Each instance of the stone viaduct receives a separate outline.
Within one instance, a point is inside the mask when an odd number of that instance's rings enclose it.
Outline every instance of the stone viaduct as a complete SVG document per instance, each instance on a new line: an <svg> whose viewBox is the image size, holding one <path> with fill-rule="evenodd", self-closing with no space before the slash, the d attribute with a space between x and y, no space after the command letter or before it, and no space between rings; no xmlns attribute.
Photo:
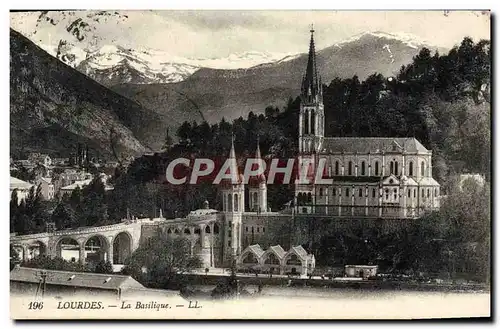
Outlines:
<svg viewBox="0 0 500 329"><path fill-rule="evenodd" d="M108 261L115 265L123 265L125 261L141 244L148 237L159 235L169 238L183 237L191 243L191 254L200 257L204 267L215 267L221 257L221 248L219 244L222 239L222 218L219 212L209 209L201 209L192 212L185 218L171 219L167 220L163 218L127 220L117 224L97 227L86 227L34 234L24 235L11 235L10 243L18 252L21 259L26 261L40 255L46 255L52 257L60 257L83 264L90 261L97 261L101 260Z"/></svg>

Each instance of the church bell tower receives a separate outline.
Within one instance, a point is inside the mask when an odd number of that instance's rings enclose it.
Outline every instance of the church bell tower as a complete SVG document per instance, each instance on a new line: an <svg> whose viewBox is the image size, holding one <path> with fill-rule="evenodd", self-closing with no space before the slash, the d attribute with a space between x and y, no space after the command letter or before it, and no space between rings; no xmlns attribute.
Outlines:
<svg viewBox="0 0 500 329"><path fill-rule="evenodd" d="M324 135L324 114L323 95L321 78L317 71L316 55L315 51L314 36L315 30L311 27L311 35L306 73L302 80L301 93L300 97L301 99L299 117L299 150L300 154L310 154L319 151Z"/></svg>

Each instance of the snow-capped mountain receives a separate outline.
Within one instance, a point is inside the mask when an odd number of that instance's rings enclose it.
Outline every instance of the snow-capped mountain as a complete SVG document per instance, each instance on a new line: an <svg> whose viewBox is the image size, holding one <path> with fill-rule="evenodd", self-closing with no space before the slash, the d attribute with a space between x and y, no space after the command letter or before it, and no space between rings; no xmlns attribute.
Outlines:
<svg viewBox="0 0 500 329"><path fill-rule="evenodd" d="M249 51L231 54L226 57L216 58L186 58L175 56L165 51L143 48L118 43L116 33L127 33L128 21L134 19L128 12L108 11L67 11L53 12L43 11L35 12L18 13L11 17L11 27L20 32L50 54L70 66L95 79L105 85L111 85L119 83L136 83L140 84L161 83L169 83L182 81L201 68L226 69L243 69L266 63L270 63L290 58L296 54Z"/></svg>
<svg viewBox="0 0 500 329"><path fill-rule="evenodd" d="M363 33L357 34L353 36L335 44L335 46L340 48L344 45L360 40L363 38L375 37L375 38L398 41L412 48L417 49L423 46L434 46L426 40L424 40L415 35L408 33L400 32L390 33L379 31L369 31Z"/></svg>

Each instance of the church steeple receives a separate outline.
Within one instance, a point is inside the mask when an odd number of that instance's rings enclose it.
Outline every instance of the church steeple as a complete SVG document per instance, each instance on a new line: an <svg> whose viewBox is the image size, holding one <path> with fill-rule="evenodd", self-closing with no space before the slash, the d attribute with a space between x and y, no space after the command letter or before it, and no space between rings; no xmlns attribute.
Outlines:
<svg viewBox="0 0 500 329"><path fill-rule="evenodd" d="M301 92L302 100L306 102L316 102L320 100L317 98L322 96L321 79L318 74L317 70L316 55L315 51L314 34L315 30L311 24L311 31L310 29L311 36L309 48L308 60L305 75L303 79L302 84Z"/></svg>
<svg viewBox="0 0 500 329"><path fill-rule="evenodd" d="M309 49L308 60L305 74L302 81L301 90L301 100L299 118L299 153L308 153L315 152L320 149L324 135L324 110L321 78L318 73L315 49L314 33L314 29L311 25L311 35Z"/></svg>

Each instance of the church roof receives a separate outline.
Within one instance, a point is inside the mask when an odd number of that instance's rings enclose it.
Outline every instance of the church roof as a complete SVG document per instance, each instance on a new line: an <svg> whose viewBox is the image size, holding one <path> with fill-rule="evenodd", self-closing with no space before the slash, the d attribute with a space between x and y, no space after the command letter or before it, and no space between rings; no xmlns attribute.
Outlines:
<svg viewBox="0 0 500 329"><path fill-rule="evenodd" d="M383 177L375 176L332 176L333 182L343 182L364 183L373 183L380 182L382 178Z"/></svg>
<svg viewBox="0 0 500 329"><path fill-rule="evenodd" d="M243 253L247 250L250 251L259 258L264 254L264 252L260 246L261 245L256 244L255 245L251 245L247 247L245 251Z"/></svg>
<svg viewBox="0 0 500 329"><path fill-rule="evenodd" d="M438 186L440 185L434 178L430 177L425 177L418 181L420 186Z"/></svg>
<svg viewBox="0 0 500 329"><path fill-rule="evenodd" d="M277 245L269 247L269 250L273 251L278 257L280 259L282 259L284 257L285 253L284 249L280 246L282 245Z"/></svg>
<svg viewBox="0 0 500 329"><path fill-rule="evenodd" d="M292 246L288 253L294 253L301 258L305 260L308 256L308 255L305 249L300 245L298 246Z"/></svg>
<svg viewBox="0 0 500 329"><path fill-rule="evenodd" d="M322 152L328 152L339 153L343 152L350 153L361 153L394 152L429 152L416 138L398 137L394 138L390 137L327 137L323 139Z"/></svg>

